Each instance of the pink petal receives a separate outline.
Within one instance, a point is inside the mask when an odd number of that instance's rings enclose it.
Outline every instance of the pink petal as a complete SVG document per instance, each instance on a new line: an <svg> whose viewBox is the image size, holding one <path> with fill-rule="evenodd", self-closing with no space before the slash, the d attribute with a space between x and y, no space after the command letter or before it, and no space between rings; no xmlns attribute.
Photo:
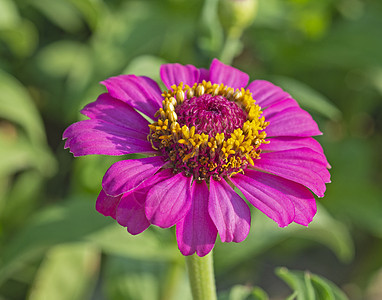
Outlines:
<svg viewBox="0 0 382 300"><path fill-rule="evenodd" d="M146 217L145 212L144 206L135 198L139 193L127 193L122 196L116 212L116 219L121 226L127 227L127 231L131 234L135 235L140 233L147 229L150 224Z"/></svg>
<svg viewBox="0 0 382 300"><path fill-rule="evenodd" d="M154 153L156 152L146 138L144 133L133 130L95 119L86 120L75 123L68 127L63 134L63 139L67 139L65 144L65 148L70 148L70 150L75 156L79 156L95 154L112 155L121 155L133 153Z"/></svg>
<svg viewBox="0 0 382 300"><path fill-rule="evenodd" d="M210 191L208 211L219 233L222 242L241 242L246 238L249 232L250 228L251 217L249 208L245 201L233 190L225 180L218 181L212 180L210 182Z"/></svg>
<svg viewBox="0 0 382 300"><path fill-rule="evenodd" d="M198 256L204 256L210 252L214 246L217 235L217 230L208 212L208 201L209 193L207 185L203 180L202 183L194 182L191 188L191 195L192 203L187 215L176 224L176 233L178 245L180 250L183 255L191 255L196 252Z"/></svg>
<svg viewBox="0 0 382 300"><path fill-rule="evenodd" d="M270 123L268 127L265 130L268 137L287 136L305 137L318 135L322 134L319 129L316 122L312 118L309 113L305 111L298 107L290 107L267 118Z"/></svg>
<svg viewBox="0 0 382 300"><path fill-rule="evenodd" d="M279 201L284 196L288 198L293 204L294 208L294 217L293 222L306 226L311 222L317 210L316 203L315 199L312 193L305 187L301 185L296 183L277 176L256 171L246 169L245 175L253 180L256 181L256 187L262 185L264 189L275 191L274 197Z"/></svg>
<svg viewBox="0 0 382 300"><path fill-rule="evenodd" d="M263 108L267 107L275 103L291 97L288 93L284 91L279 87L275 85L270 82L263 80L255 80L249 84L247 88L251 91L253 97L259 105Z"/></svg>
<svg viewBox="0 0 382 300"><path fill-rule="evenodd" d="M146 201L147 195L151 188L158 183L168 179L174 176L173 172L174 171L170 168L166 169L162 169L140 184L140 185L126 193L123 195L128 195L134 198L136 201L142 205L144 205L145 201Z"/></svg>
<svg viewBox="0 0 382 300"><path fill-rule="evenodd" d="M211 64L210 69L210 79L212 83L220 84L222 83L227 86L235 89L244 87L247 85L249 78L248 74L245 73L231 66L226 65L216 59L214 59Z"/></svg>
<svg viewBox="0 0 382 300"><path fill-rule="evenodd" d="M120 201L121 197L122 196L120 196L115 197L107 195L102 189L97 198L96 205L96 209L97 211L105 216L110 216L115 219L116 219L116 210Z"/></svg>
<svg viewBox="0 0 382 300"><path fill-rule="evenodd" d="M209 70L204 68L200 68L199 70L200 74L198 82L202 82L204 80L208 82L209 80L210 82Z"/></svg>
<svg viewBox="0 0 382 300"><path fill-rule="evenodd" d="M199 79L199 70L195 66L191 65L183 65L176 63L174 64L166 64L161 66L160 71L160 75L163 82L167 88L171 88L172 85L179 85L182 81L184 85L188 85L192 87L194 83L197 83Z"/></svg>
<svg viewBox="0 0 382 300"><path fill-rule="evenodd" d="M326 162L320 154L310 149L304 148L298 148L300 149L295 149L276 152L262 153L261 155L261 159L257 160L255 164L255 168L260 170L265 171L301 184L312 190L318 197L323 197L326 188L325 183L330 182L330 174L326 167Z"/></svg>
<svg viewBox="0 0 382 300"><path fill-rule="evenodd" d="M153 186L159 182L163 181L173 176L172 169L166 169L160 171L149 178L142 183L137 187L129 192L125 193L122 197L116 211L116 221L123 226L127 227L128 232L135 235L140 233L144 231L150 224L145 214L145 209L144 205L148 193Z"/></svg>
<svg viewBox="0 0 382 300"><path fill-rule="evenodd" d="M261 144L261 148L263 152L272 152L302 148L308 148L322 155L322 159L327 163L327 168L331 168L330 167L325 156L322 148L319 142L317 142L314 138L308 137L299 138L297 137L275 137L268 139L269 143L267 144Z"/></svg>
<svg viewBox="0 0 382 300"><path fill-rule="evenodd" d="M108 195L116 196L127 192L132 190L137 187L146 180L155 174L164 164L163 158L160 156L151 157L138 159L127 160L123 160L115 163L108 169L103 178L102 184L103 188Z"/></svg>
<svg viewBox="0 0 382 300"><path fill-rule="evenodd" d="M266 108L263 112L263 116L264 116L266 120L279 112L288 108L295 107L299 107L299 106L295 99L289 98L282 100L271 105Z"/></svg>
<svg viewBox="0 0 382 300"><path fill-rule="evenodd" d="M151 224L153 224L163 228L171 227L181 220L187 213L190 208L192 202L190 194L190 190L192 178L190 177L186 177L181 173L176 175L155 185L149 192L145 203L146 211L146 215Z"/></svg>
<svg viewBox="0 0 382 300"><path fill-rule="evenodd" d="M149 122L145 119L136 111L127 104L110 96L107 92L99 96L96 101L89 104L84 107L81 111L81 113L87 116L91 119L96 119L122 127L134 130L142 133L147 136L149 132L149 128L148 126Z"/></svg>
<svg viewBox="0 0 382 300"><path fill-rule="evenodd" d="M232 182L236 185L250 203L274 221L277 222L280 227L284 227L293 222L295 215L295 207L290 199L284 192L279 190L278 188L280 184L277 177L273 175L246 169L245 175L237 174L231 178ZM287 180L280 179L281 183L286 184ZM306 189L305 189L308 193L310 192Z"/></svg>
<svg viewBox="0 0 382 300"><path fill-rule="evenodd" d="M323 150L319 142L317 142L314 138L310 137L301 137L303 138L295 137L275 137L268 139L269 143L267 144L262 144L261 147L262 151L278 151L287 150L305 147L305 148L309 148L319 153L323 154Z"/></svg>
<svg viewBox="0 0 382 300"><path fill-rule="evenodd" d="M162 105L162 100L161 91L157 83L148 77L131 75L120 75L118 76L109 78L101 83L105 85L109 93L112 97L120 100L126 103L135 109L142 112L152 119L154 119L154 115Z"/></svg>

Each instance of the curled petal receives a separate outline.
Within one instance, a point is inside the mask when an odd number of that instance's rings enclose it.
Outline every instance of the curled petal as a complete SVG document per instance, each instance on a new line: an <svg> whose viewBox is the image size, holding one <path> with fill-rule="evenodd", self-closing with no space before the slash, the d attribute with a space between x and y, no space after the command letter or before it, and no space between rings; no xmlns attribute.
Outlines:
<svg viewBox="0 0 382 300"><path fill-rule="evenodd" d="M251 170L246 170L244 175L238 174L232 177L231 180L251 204L277 223L280 227L284 227L293 222L295 215L295 208L291 200L283 192L278 189L279 183L276 176Z"/></svg>
<svg viewBox="0 0 382 300"><path fill-rule="evenodd" d="M99 120L116 125L121 127L140 132L147 136L149 132L149 128L148 126L149 122L145 119L136 111L132 107L125 103L112 97L108 93L104 93L99 96L95 102L90 103L84 107L81 111L81 113L87 116L91 119L95 119Z"/></svg>
<svg viewBox="0 0 382 300"><path fill-rule="evenodd" d="M214 246L217 235L217 230L208 212L208 201L209 193L207 185L204 180L200 183L194 182L191 189L191 195L192 203L187 215L176 224L176 233L178 245L180 250L183 255L191 255L196 252L198 256L204 256L210 252Z"/></svg>
<svg viewBox="0 0 382 300"><path fill-rule="evenodd" d="M325 183L330 182L330 175L326 167L327 164L322 155L310 149L304 148L298 148L300 149L295 149L276 152L262 153L261 159L257 160L255 166L256 169L262 170L287 179L301 184L307 187L320 197L323 197L326 188Z"/></svg>
<svg viewBox="0 0 382 300"><path fill-rule="evenodd" d="M237 88L241 88L246 86L249 80L249 75L231 66L226 65L216 59L214 59L211 64L210 69L210 81L213 83L226 85L235 89Z"/></svg>
<svg viewBox="0 0 382 300"><path fill-rule="evenodd" d="M137 187L129 192L126 193L121 196L119 196L121 199L118 206L116 210L116 219L120 225L127 227L127 231L132 234L135 235L140 233L147 229L150 224L145 214L145 209L144 205L149 191L153 186L159 182L163 181L173 176L171 169L165 169L160 171L153 175L143 182Z"/></svg>
<svg viewBox="0 0 382 300"><path fill-rule="evenodd" d="M152 176L164 165L163 158L159 156L154 156L156 157L152 157L137 159L127 160L123 160L115 163L109 168L104 176L102 183L103 188L108 195L116 196L130 191L136 188L146 180Z"/></svg>
<svg viewBox="0 0 382 300"><path fill-rule="evenodd" d="M176 63L174 64L166 64L161 66L160 71L160 75L163 82L167 88L171 88L172 85L179 85L182 81L184 85L194 86L192 85L199 81L199 70L195 66L191 65L183 65Z"/></svg>
<svg viewBox="0 0 382 300"><path fill-rule="evenodd" d="M115 197L107 195L102 189L97 198L96 205L96 209L97 211L105 216L110 216L115 219L116 219L116 210L121 199L121 196L117 196Z"/></svg>
<svg viewBox="0 0 382 300"><path fill-rule="evenodd" d="M146 215L150 222L152 224L165 228L171 227L181 220L187 213L190 208L191 204L190 190L192 177L186 177L181 173L176 175L155 185L149 192L145 203Z"/></svg>
<svg viewBox="0 0 382 300"><path fill-rule="evenodd" d="M249 207L245 202L229 185L225 180L218 181L212 180L210 182L210 192L208 208L209 213L219 233L222 242L241 242L246 238L249 232L251 217Z"/></svg>
<svg viewBox="0 0 382 300"><path fill-rule="evenodd" d="M139 199L138 202L135 197L139 197L137 193L127 193L122 196L120 202L116 211L116 219L121 226L127 227L128 232L134 235L138 234L142 232L148 228L150 224L146 217L145 212L144 206L140 203Z"/></svg>
<svg viewBox="0 0 382 300"><path fill-rule="evenodd" d="M286 197L294 205L294 215L293 222L306 226L311 222L317 210L316 202L312 193L305 187L299 184L274 175L263 173L253 170L246 170L245 176L241 175L239 176L246 177L245 180L249 178L251 179L257 188L265 190L270 194L272 194L274 201L277 201L282 208L277 212L277 207L274 208L274 212L279 213L286 210L289 210L289 215L293 215L292 210L288 201L285 202ZM279 222L275 221L281 226L282 226ZM289 218L287 222L291 220Z"/></svg>
<svg viewBox="0 0 382 300"><path fill-rule="evenodd" d="M70 149L74 156L79 156L96 154L107 155L121 155L133 153L155 153L150 143L146 139L144 133L136 131L132 129L125 128L96 119L91 119L78 122L73 124L66 129L63 134L63 139L67 139L64 147Z"/></svg>
<svg viewBox="0 0 382 300"><path fill-rule="evenodd" d="M136 110L140 111L152 119L153 119L156 112L162 105L161 91L157 83L148 77L131 75L121 75L119 76L109 78L101 83L105 85L110 95L115 98L125 102Z"/></svg>

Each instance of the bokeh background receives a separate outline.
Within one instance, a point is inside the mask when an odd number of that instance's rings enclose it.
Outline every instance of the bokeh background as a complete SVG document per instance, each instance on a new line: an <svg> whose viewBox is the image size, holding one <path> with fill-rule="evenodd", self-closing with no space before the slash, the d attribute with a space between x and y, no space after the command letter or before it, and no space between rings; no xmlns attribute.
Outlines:
<svg viewBox="0 0 382 300"><path fill-rule="evenodd" d="M247 299L247 291L256 286L266 291L272 299L284 299L294 291L282 279L289 270L308 271L328 279L345 292L350 299L382 299L382 56L382 1L375 0L259 0L256 17L243 10L235 20L231 10L220 9L230 1L206 0L123 1L119 0L0 0L0 300L32 299L76 300L91 299L191 299L183 259L177 249L173 230L151 228L141 235L131 236L113 220L96 213L94 206L104 173L111 163L121 158L94 156L74 159L68 151L63 149L62 133L68 125L82 118L78 111L86 104L93 101L105 90L98 82L112 76L125 73L147 75L159 81L159 66L163 63L172 62L208 67L213 57L221 58L248 73L252 79L268 79L289 91L313 116L324 133L319 139L332 166L332 183L328 185L326 196L319 200L318 214L308 228L297 225L282 229L254 209L250 236L240 244L217 244L215 248L215 264L218 292L225 299ZM237 35L232 38L232 23L251 19ZM301 273L293 273L289 282L301 282ZM254 299L267 299L258 288Z"/></svg>

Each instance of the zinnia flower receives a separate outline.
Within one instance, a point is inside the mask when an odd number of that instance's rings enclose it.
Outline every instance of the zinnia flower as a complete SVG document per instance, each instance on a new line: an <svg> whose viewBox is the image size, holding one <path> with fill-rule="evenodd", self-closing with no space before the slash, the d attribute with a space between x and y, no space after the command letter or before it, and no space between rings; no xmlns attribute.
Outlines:
<svg viewBox="0 0 382 300"><path fill-rule="evenodd" d="M110 216L134 235L142 232L152 224L164 228L176 226L176 238L182 255L190 255L196 252L200 257L208 254L214 246L218 232L222 242L242 242L250 231L251 216L248 202L283 227L293 222L307 226L312 220L316 212L315 194L322 198L330 178L327 161L319 143L311 137L321 134L316 123L306 111L302 110L294 99L280 88L267 81L255 80L248 85L249 76L245 73L214 59L209 69L199 69L191 65L169 64L162 65L160 71L161 79L168 90L162 92L157 83L148 77L131 75L122 75L110 78L102 82L107 88L107 93L101 94L96 101L87 105L81 112L90 119L74 123L64 131L65 146L76 156L97 154L110 155L122 155L134 153L144 153L147 157L139 159L121 160L110 167L103 178L102 189L97 199L96 209L105 216ZM247 202L237 194L237 188L245 197Z"/></svg>

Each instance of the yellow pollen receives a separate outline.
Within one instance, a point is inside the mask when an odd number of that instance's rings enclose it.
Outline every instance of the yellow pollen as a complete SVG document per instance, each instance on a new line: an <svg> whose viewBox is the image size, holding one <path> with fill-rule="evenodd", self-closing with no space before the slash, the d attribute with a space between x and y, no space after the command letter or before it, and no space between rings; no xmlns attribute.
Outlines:
<svg viewBox="0 0 382 300"><path fill-rule="evenodd" d="M224 176L233 176L240 173L249 165L255 165L255 160L259 159L261 150L259 148L261 144L270 142L265 140L267 134L264 130L269 124L262 115L261 109L252 96L251 91L243 89L234 89L223 84L214 84L208 82L195 83L192 87L181 83L177 86L173 85L171 89L162 93L163 99L162 103L163 107L156 112L157 121L149 125L150 132L148 139L155 150L160 150L172 162L174 169L184 173L188 176L192 175L196 181L204 180L209 181L211 177L216 180ZM189 99L203 95L203 94L218 95L236 103L246 114L247 118L242 127L236 129L227 136L222 132L212 136L205 133L196 133L195 125L190 127L178 123L178 117L176 113L176 107Z"/></svg>

